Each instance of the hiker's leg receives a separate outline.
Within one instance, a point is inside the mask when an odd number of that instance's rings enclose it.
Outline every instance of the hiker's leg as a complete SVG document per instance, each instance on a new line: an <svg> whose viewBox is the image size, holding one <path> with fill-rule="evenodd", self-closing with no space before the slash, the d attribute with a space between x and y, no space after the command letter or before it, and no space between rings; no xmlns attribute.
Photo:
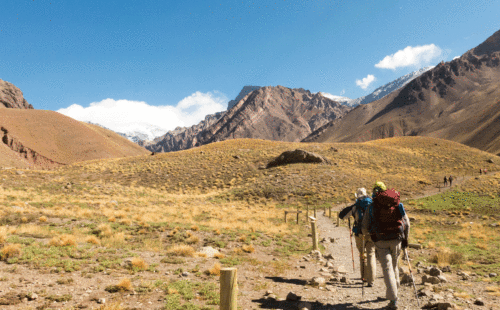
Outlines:
<svg viewBox="0 0 500 310"><path fill-rule="evenodd" d="M394 276L397 284L398 290L400 285L399 272L399 258L401 254L401 240L391 240L391 253L393 265L394 272Z"/></svg>
<svg viewBox="0 0 500 310"><path fill-rule="evenodd" d="M397 300L397 285L394 273L394 270L392 262L391 247L392 242L388 241L378 241L375 243L378 259L381 264L384 277L384 281L386 286L386 299L391 300Z"/></svg>
<svg viewBox="0 0 500 310"><path fill-rule="evenodd" d="M361 279L366 279L366 262L365 257L363 252L362 235L358 235L360 236L355 236L356 247L357 247L359 255L359 262Z"/></svg>
<svg viewBox="0 0 500 310"><path fill-rule="evenodd" d="M367 257L367 265L365 274L367 282L371 284L373 284L376 277L376 261L375 248L375 244L372 242L370 237L365 238L365 250Z"/></svg>

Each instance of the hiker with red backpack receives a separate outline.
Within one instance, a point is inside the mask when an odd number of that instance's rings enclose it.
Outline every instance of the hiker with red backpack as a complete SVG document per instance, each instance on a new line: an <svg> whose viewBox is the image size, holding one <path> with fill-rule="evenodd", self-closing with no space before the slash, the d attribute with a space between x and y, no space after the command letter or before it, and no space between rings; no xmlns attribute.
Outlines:
<svg viewBox="0 0 500 310"><path fill-rule="evenodd" d="M362 220L367 209L372 204L372 200L367 193L365 188L358 188L355 194L356 199L356 203L343 209L339 214L340 219L344 219L346 217L353 216L355 220L352 231L355 237L356 246L359 252L361 275L362 281L367 283L367 287L372 287L376 276L376 267L375 246L368 235L364 236L361 231L361 226Z"/></svg>
<svg viewBox="0 0 500 310"><path fill-rule="evenodd" d="M384 280L386 287L386 298L390 301L387 309L393 310L398 309L397 304L398 297L399 279L398 260L402 250L407 249L410 224L402 203L400 203L400 193L392 189L387 189L383 182L376 182L374 186L373 199L373 203L368 209L362 223L362 231L364 235L369 235L374 243L378 259L381 264L383 270Z"/></svg>

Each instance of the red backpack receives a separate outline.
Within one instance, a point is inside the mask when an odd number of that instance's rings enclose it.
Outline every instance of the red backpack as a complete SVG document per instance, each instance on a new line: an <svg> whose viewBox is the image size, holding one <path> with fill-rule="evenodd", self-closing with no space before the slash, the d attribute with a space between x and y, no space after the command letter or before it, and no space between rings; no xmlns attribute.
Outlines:
<svg viewBox="0 0 500 310"><path fill-rule="evenodd" d="M385 191L376 193L373 200L373 204L370 210L370 234L373 241L398 239L400 240L404 239L404 227L403 222L404 210L402 204L400 204L400 193L393 189L390 189Z"/></svg>

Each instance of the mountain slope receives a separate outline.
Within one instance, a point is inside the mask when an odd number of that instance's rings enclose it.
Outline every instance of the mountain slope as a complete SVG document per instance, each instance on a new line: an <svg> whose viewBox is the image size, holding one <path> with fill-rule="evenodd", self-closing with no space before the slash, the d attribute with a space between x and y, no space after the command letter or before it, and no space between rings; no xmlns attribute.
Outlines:
<svg viewBox="0 0 500 310"><path fill-rule="evenodd" d="M500 50L499 46L500 30L483 43L451 62L443 63L424 73L399 90L369 104L358 106L340 120L335 120L324 126L302 141L306 142L364 141L396 136L431 136L455 141L493 153L500 153Z"/></svg>
<svg viewBox="0 0 500 310"><path fill-rule="evenodd" d="M80 122L53 111L17 109L4 109L0 115L0 133L2 140L0 151L0 166L29 167L51 167L89 160L105 158L112 158L148 154L147 150L133 143L113 132L97 126Z"/></svg>
<svg viewBox="0 0 500 310"><path fill-rule="evenodd" d="M160 139L156 139L154 144L146 145L146 148L152 151L171 151L183 149L223 140L238 138L250 138L292 142L299 141L321 126L334 119L341 117L351 109L319 94L315 94L303 89L291 89L281 86L273 87L269 86L260 88L249 93L229 110L215 117L211 118L204 123L178 133L174 141L169 133ZM176 141L182 141L182 143L173 143Z"/></svg>

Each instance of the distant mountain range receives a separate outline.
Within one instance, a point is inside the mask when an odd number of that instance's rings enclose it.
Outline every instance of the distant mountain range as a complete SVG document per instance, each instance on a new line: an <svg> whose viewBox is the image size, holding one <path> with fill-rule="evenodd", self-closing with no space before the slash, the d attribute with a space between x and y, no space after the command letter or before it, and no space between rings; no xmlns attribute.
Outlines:
<svg viewBox="0 0 500 310"><path fill-rule="evenodd" d="M454 141L483 150L500 155L500 31L499 30L483 43L450 62L443 62L414 79L403 87L376 101L356 107L340 120L334 120L320 128L302 141L305 142L344 142L365 141L397 136L430 136Z"/></svg>

